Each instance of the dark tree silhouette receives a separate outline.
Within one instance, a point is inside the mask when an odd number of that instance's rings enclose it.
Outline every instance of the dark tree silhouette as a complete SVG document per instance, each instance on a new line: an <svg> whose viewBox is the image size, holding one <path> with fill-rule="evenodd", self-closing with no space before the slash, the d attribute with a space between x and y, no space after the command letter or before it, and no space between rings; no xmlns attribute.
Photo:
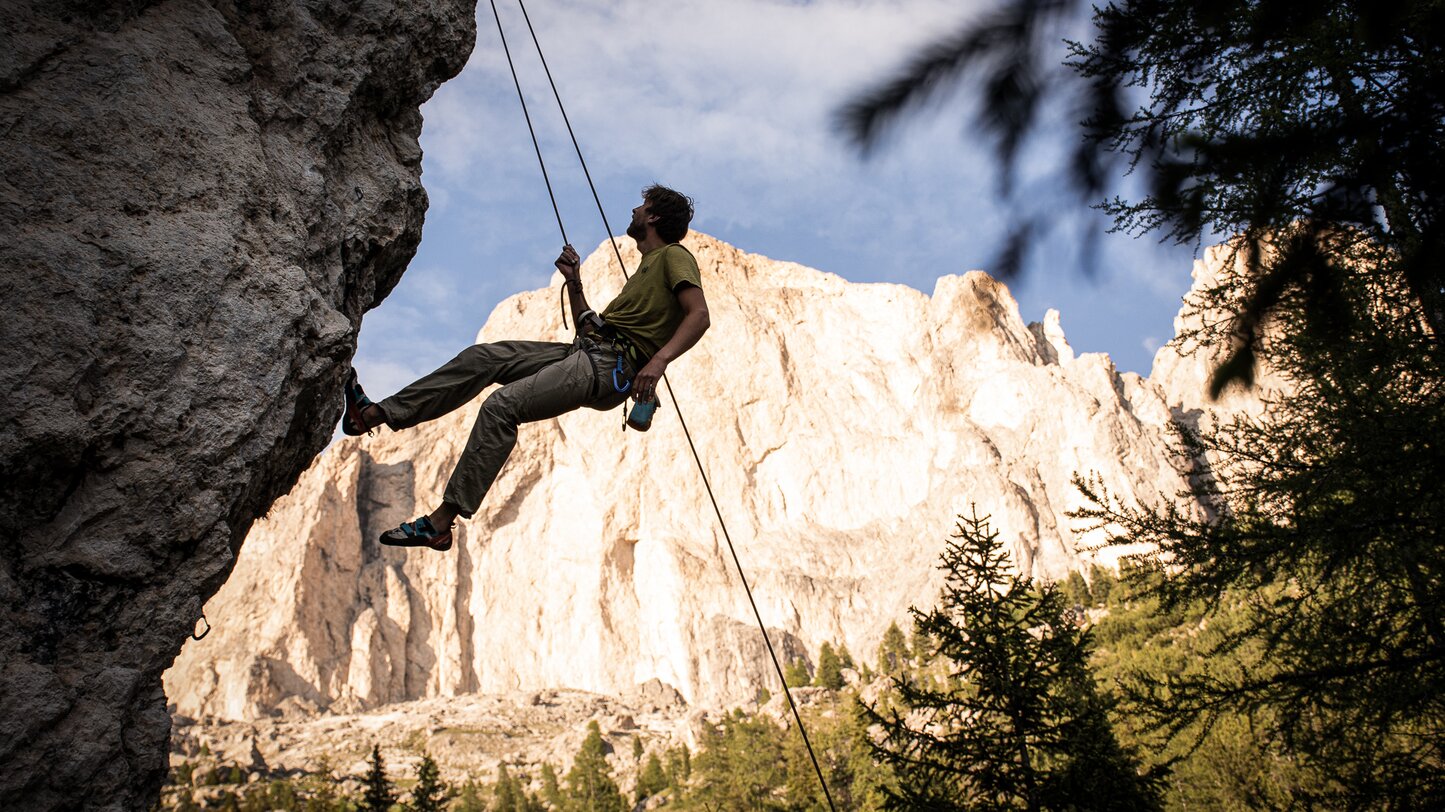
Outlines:
<svg viewBox="0 0 1445 812"><path fill-rule="evenodd" d="M1120 745L1108 721L1109 700L1096 689L1088 667L1089 634L1066 616L1068 608L1059 589L1012 572L998 532L976 514L961 519L941 558L946 582L937 608L927 612L911 610L918 627L934 642L934 654L949 666L944 685L894 678L891 702L860 706L864 721L882 729L874 754L896 771L897 788L884 787L889 808L945 810L1007 809L1146 810L1162 808L1156 779L1141 775L1136 756Z"/></svg>
<svg viewBox="0 0 1445 812"><path fill-rule="evenodd" d="M1075 515L1116 532L1116 543L1157 550L1126 585L1161 598L1165 611L1199 605L1217 643L1206 657L1175 673L1139 676L1135 704L1171 734L1207 727L1233 714L1246 718L1253 732L1320 777L1293 799L1298 808L1434 808L1445 804L1445 478L1445 355L1419 319L1400 319L1411 294L1402 286L1354 276L1342 284L1349 319L1362 327L1347 343L1297 323L1320 317L1297 296L1286 299L1277 313L1278 329L1262 347L1263 359L1295 383L1260 414L1182 430L1181 461L1193 464L1189 501L1209 507L1205 516L1169 501L1150 507L1119 504L1098 481L1080 483L1095 505Z"/></svg>
<svg viewBox="0 0 1445 812"><path fill-rule="evenodd" d="M364 790L360 808L366 812L388 812L397 799L393 784L387 776L379 745L374 744L367 773L364 779Z"/></svg>
<svg viewBox="0 0 1445 812"><path fill-rule="evenodd" d="M417 781L412 789L409 810L413 812L442 812L451 794L446 784L441 781L438 766L429 754L424 754L417 770Z"/></svg>
<svg viewBox="0 0 1445 812"><path fill-rule="evenodd" d="M840 131L865 151L877 146L890 127L928 104L946 98L940 91L964 81L982 87L979 122L997 141L1006 196L1026 138L1038 131L1051 92L1080 124L1068 166L1059 168L1084 203L1098 204L1123 171L1138 172L1149 190L1142 201L1102 200L1118 229L1194 244L1217 235L1231 236L1251 272L1234 292L1235 314L1211 338L1231 342L1232 352L1215 373L1214 391L1233 381L1251 381L1263 323L1294 290L1322 313L1347 313L1341 279L1355 274L1389 278L1408 292L1406 304L1439 345L1445 336L1445 141L1445 6L1434 0L1118 0L1094 11L1088 40L1061 41L1088 5L1080 0L1005 0L994 13L927 47L891 78L857 96L837 113ZM1006 276L1017 269L1030 238L1059 217L1017 201L1016 221L997 268ZM1350 338L1361 325L1337 323L1331 329ZM1341 241L1356 259L1339 261Z"/></svg>

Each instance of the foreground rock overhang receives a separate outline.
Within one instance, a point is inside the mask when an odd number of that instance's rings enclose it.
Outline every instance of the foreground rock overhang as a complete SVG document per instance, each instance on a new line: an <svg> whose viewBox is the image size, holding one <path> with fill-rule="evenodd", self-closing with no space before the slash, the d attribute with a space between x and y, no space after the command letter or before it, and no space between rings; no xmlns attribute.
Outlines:
<svg viewBox="0 0 1445 812"><path fill-rule="evenodd" d="M217 2L53 3L7 2L0 44L0 274L6 317L0 321L0 471L0 808L146 808L163 782L170 725L160 681L206 602L226 578L249 526L295 479L329 440L361 317L393 288L420 239L426 196L420 183L419 106L466 62L475 38L473 2Z"/></svg>

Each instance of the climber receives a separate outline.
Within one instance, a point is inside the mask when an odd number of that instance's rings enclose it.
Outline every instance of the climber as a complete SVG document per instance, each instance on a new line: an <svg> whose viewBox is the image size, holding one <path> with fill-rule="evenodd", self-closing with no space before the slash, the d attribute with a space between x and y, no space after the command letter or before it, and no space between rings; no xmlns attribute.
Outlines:
<svg viewBox="0 0 1445 812"><path fill-rule="evenodd" d="M467 443L444 490L440 505L430 513L381 534L381 544L447 551L451 546L454 519L472 517L516 444L519 423L549 419L585 406L601 410L616 408L630 395L640 402L651 401L668 365L694 346L711 324L695 258L681 243L694 212L691 198L663 186L647 186L625 232L636 241L642 259L636 272L600 316L590 309L582 290L579 255L569 243L554 263L562 275L577 334L573 343L506 341L471 346L440 368L380 402L369 401L352 372L345 389L344 433L355 437L382 425L398 431L438 418L469 402L489 384L503 384L484 401Z"/></svg>

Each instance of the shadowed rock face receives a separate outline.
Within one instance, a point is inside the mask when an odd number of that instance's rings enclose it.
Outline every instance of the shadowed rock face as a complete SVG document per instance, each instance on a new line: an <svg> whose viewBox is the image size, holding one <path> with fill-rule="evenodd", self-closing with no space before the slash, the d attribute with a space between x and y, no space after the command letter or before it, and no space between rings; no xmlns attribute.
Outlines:
<svg viewBox="0 0 1445 812"><path fill-rule="evenodd" d="M0 808L147 808L163 780L170 725L160 678L191 631L203 604L224 581L252 521L292 484L330 437L362 312L376 305L396 283L419 242L426 197L420 183L419 105L461 68L474 43L473 4L464 0L341 2L70 2L5 0L0 38L0 290L0 472Z"/></svg>

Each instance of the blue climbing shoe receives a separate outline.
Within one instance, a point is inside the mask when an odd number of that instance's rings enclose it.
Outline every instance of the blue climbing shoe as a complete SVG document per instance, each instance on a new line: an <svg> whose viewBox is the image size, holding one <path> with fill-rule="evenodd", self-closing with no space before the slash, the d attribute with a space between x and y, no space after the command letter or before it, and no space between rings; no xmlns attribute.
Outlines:
<svg viewBox="0 0 1445 812"><path fill-rule="evenodd" d="M423 516L412 522L404 522L398 527L381 534L380 541L383 545L402 547L426 547L441 552L449 550L452 546L452 532L449 527L444 531L437 531L427 516Z"/></svg>
<svg viewBox="0 0 1445 812"><path fill-rule="evenodd" d="M365 434L370 434L374 426L369 425L364 418L364 410L374 404L365 394L359 383L354 367L350 372L344 387L345 406L342 423L342 432L349 436L359 436Z"/></svg>

